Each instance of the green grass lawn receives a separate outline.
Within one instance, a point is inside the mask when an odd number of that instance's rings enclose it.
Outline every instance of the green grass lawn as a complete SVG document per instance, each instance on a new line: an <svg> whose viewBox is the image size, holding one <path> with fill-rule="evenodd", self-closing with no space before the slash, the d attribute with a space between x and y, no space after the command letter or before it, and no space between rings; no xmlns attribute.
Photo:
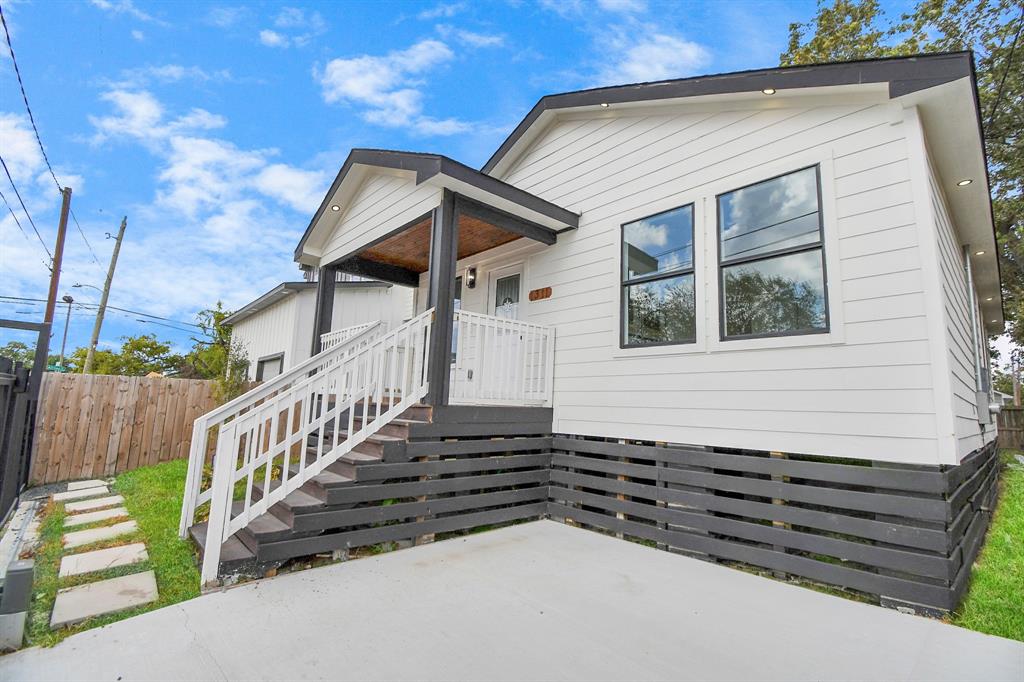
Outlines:
<svg viewBox="0 0 1024 682"><path fill-rule="evenodd" d="M75 549L73 553L139 541L146 543L149 560L143 563L71 578L59 579L58 574L62 551L61 542L65 513L63 505L51 503L40 528L40 546L36 553L36 575L32 605L27 626L27 638L30 645L52 645L69 635L198 596L199 592L199 576L191 544L177 535L187 460L175 460L118 475L113 486L114 491L124 496L129 515L137 522L139 529L136 533L120 537L115 540ZM73 627L53 631L49 630L49 620L54 600L58 589L149 569L155 572L160 598L152 604L89 620Z"/></svg>
<svg viewBox="0 0 1024 682"><path fill-rule="evenodd" d="M963 603L950 620L955 624L965 628L1024 642L1024 466L1015 459L1016 452L1005 451L1001 453L1005 466L1001 478L1001 490L995 513L982 550L974 566L969 591Z"/></svg>

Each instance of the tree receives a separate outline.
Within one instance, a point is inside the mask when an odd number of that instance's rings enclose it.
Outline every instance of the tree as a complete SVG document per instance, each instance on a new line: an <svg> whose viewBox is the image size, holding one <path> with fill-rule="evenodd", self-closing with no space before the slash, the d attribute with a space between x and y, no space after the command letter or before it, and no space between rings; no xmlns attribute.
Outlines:
<svg viewBox="0 0 1024 682"><path fill-rule="evenodd" d="M35 348L19 341L10 341L0 349L0 357L4 357L9 359L16 363L21 362L26 366L31 367L34 361Z"/></svg>
<svg viewBox="0 0 1024 682"><path fill-rule="evenodd" d="M124 337L123 344L118 352L105 349L95 351L92 373L113 375L144 376L152 372L163 374L175 371L182 363L182 356L171 353L171 344L158 341L154 335L143 335L134 337ZM82 347L75 350L66 361L73 372L82 372L88 350Z"/></svg>
<svg viewBox="0 0 1024 682"><path fill-rule="evenodd" d="M230 327L223 323L233 312L224 309L219 300L215 307L200 311L197 315L197 322L205 338L192 338L194 345L191 351L185 355L179 368L179 375L184 377L216 380L215 397L222 402L228 400L242 393L246 385L248 362L243 348L232 341Z"/></svg>
<svg viewBox="0 0 1024 682"><path fill-rule="evenodd" d="M819 0L816 16L805 24L791 24L788 50L779 57L783 65L973 49L975 55L981 116L989 166L996 229L1000 252L1004 306L1010 338L1018 345L1024 345L1024 151L1020 147L1024 118L1024 7L1019 0L920 0L912 11L893 21L885 17L876 0L835 0L830 6Z"/></svg>

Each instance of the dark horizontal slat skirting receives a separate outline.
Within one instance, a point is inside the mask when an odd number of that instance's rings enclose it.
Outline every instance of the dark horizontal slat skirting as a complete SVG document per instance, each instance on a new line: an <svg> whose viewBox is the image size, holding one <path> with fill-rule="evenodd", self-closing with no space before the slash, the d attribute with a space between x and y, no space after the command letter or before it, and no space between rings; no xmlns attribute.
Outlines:
<svg viewBox="0 0 1024 682"><path fill-rule="evenodd" d="M552 446L560 450L681 464L762 474L778 475L851 485L867 486L916 492L940 494L947 489L945 476L939 472L838 464L721 453L689 448L647 446L555 437Z"/></svg>
<svg viewBox="0 0 1024 682"><path fill-rule="evenodd" d="M998 462L992 444L965 458L959 467L900 467L877 462L826 461L822 458L771 456L761 452L664 445L550 434L551 411L540 408L434 407L433 422L410 423L410 439L385 452L383 460L353 465L354 480L312 490L324 504L291 507L283 516L291 530L246 536L260 563L429 535L549 515L599 531L637 538L713 561L737 562L872 595L884 604L908 605L926 612L955 609L970 583L971 567L983 541L997 492Z"/></svg>
<svg viewBox="0 0 1024 682"><path fill-rule="evenodd" d="M634 522L590 511L569 508L554 502L549 502L548 513L551 518L568 519L602 530L625 534L674 547L698 552L714 557L793 574L819 582L846 587L870 594L885 594L914 603L932 605L942 609L951 609L949 588L856 570L806 557L702 535L660 528L656 526Z"/></svg>
<svg viewBox="0 0 1024 682"><path fill-rule="evenodd" d="M527 504L434 519L426 521L348 531L261 545L256 558L261 562L281 560L293 557L390 541L408 539L415 536L466 529L479 526L540 517L546 512L548 502L537 502Z"/></svg>
<svg viewBox="0 0 1024 682"><path fill-rule="evenodd" d="M487 493L441 498L419 502L402 503L383 506L373 506L342 510L328 510L296 516L294 530L298 532L330 529L394 521L432 515L531 502L546 501L548 497L546 485Z"/></svg>
<svg viewBox="0 0 1024 682"><path fill-rule="evenodd" d="M446 441L425 441L411 442L407 444L402 454L402 458L409 459L434 456L451 455L480 454L506 452L520 452L534 450L550 451L552 446L552 439L549 435L544 437L505 438L482 440Z"/></svg>
<svg viewBox="0 0 1024 682"><path fill-rule="evenodd" d="M629 535L709 558L736 561L871 594L888 604L903 603L929 611L954 609L968 586L972 564L982 544L996 492L998 466L993 443L964 459L965 468L903 468L811 461L682 447L636 444L556 435L553 440L549 514L608 532Z"/></svg>
<svg viewBox="0 0 1024 682"><path fill-rule="evenodd" d="M781 522L919 549L945 553L948 549L948 535L940 530L898 524L844 515L828 511L753 501L734 497L665 488L653 490L647 485L563 471L553 470L551 476L552 485L577 486L599 489L603 488L612 493L657 500L715 512Z"/></svg>

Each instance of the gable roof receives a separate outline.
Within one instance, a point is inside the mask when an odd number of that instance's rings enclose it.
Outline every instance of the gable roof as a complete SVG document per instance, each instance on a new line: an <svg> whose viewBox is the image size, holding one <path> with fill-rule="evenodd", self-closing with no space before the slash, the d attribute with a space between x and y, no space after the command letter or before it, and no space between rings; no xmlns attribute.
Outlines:
<svg viewBox="0 0 1024 682"><path fill-rule="evenodd" d="M490 173L516 148L523 137L545 113L567 109L749 92L756 93L770 88L776 91L822 87L887 83L890 99L970 76L973 72L971 52L956 52L857 61L771 68L589 89L543 96L482 167L482 172Z"/></svg>
<svg viewBox="0 0 1024 682"><path fill-rule="evenodd" d="M447 157L437 154L378 149L354 148L347 157L327 194L311 220L296 248L294 256L297 261L302 256L304 246L353 169L357 166L414 172L416 185L428 182L456 191L469 193L479 200L495 199L503 203L502 208L506 208L510 205L523 209L524 217L558 230L578 228L579 215L575 213Z"/></svg>

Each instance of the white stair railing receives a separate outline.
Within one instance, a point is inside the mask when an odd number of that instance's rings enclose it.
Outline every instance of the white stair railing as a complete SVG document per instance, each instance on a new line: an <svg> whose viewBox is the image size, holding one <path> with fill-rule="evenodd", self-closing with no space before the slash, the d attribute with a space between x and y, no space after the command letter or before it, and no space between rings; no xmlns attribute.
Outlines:
<svg viewBox="0 0 1024 682"><path fill-rule="evenodd" d="M183 537L194 520L196 508L209 500L210 510L201 573L202 585L217 580L222 543L242 528L427 395L427 351L434 312L432 308L391 331L378 336L379 324L364 330L244 396L196 420L180 528ZM203 468L209 446L207 438L213 427L218 427L211 485L202 490ZM307 452L308 436L317 433L315 451Z"/></svg>
<svg viewBox="0 0 1024 682"><path fill-rule="evenodd" d="M450 392L450 403L458 404L545 406L551 404L555 333L554 328L513 319L484 315L459 309L455 312L453 333L455 349Z"/></svg>
<svg viewBox="0 0 1024 682"><path fill-rule="evenodd" d="M366 323L328 332L320 336L321 344L321 351L325 351L363 332L370 328L382 324L378 321Z"/></svg>

